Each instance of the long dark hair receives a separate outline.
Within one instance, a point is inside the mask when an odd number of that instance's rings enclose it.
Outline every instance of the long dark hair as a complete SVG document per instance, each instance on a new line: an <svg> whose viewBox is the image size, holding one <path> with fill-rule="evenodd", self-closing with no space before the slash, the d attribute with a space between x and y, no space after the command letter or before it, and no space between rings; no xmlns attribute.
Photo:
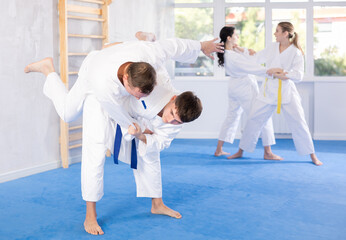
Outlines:
<svg viewBox="0 0 346 240"><path fill-rule="evenodd" d="M226 45L227 37L230 36L231 38L234 32L235 28L230 26L224 26L220 31L219 38L220 36L220 43L224 42L224 45ZM222 67L224 66L224 53L217 53L218 59L218 65Z"/></svg>

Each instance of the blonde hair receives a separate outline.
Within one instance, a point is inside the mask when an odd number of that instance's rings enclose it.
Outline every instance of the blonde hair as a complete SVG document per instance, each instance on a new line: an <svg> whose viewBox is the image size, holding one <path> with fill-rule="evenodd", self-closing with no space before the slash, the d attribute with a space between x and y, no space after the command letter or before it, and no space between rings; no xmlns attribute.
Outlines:
<svg viewBox="0 0 346 240"><path fill-rule="evenodd" d="M294 26L289 22L281 22L277 25L281 27L283 33L284 32L288 31L288 35L289 41L293 43L302 53L304 56L304 53L298 41L299 40L298 33L297 34L294 30Z"/></svg>

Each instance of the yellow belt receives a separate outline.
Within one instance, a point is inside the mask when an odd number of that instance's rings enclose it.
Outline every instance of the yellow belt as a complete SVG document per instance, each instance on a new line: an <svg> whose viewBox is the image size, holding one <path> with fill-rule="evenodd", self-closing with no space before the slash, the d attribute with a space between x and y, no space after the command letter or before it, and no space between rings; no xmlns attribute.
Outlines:
<svg viewBox="0 0 346 240"><path fill-rule="evenodd" d="M282 95L282 81L281 79L277 79L279 80L278 93L277 111L277 112L279 115L281 111ZM264 88L264 97L266 97L265 92L266 87L268 79L268 78L265 79Z"/></svg>

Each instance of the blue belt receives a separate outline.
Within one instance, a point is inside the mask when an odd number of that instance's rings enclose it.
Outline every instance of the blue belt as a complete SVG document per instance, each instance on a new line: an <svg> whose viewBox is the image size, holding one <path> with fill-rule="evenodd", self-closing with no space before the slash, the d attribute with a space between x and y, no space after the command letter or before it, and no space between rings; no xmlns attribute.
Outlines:
<svg viewBox="0 0 346 240"><path fill-rule="evenodd" d="M114 158L114 164L118 164L118 160L120 149L122 138L122 133L119 124L117 124L116 135L115 134L114 150L113 154ZM132 140L131 153L131 168L136 169L137 169L137 157L136 144L135 139Z"/></svg>

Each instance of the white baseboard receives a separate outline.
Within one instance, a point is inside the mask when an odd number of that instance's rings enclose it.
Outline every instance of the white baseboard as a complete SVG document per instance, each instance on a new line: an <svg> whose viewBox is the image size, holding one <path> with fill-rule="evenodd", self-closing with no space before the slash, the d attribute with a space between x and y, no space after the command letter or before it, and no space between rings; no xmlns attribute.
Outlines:
<svg viewBox="0 0 346 240"><path fill-rule="evenodd" d="M336 133L330 134L320 133L317 133L313 134L314 141L315 140L346 140L346 135L344 134L334 134Z"/></svg>
<svg viewBox="0 0 346 240"><path fill-rule="evenodd" d="M27 168L17 170L1 174L0 175L0 183L8 181L13 180L24 177L43 172L61 167L61 162L59 161L55 161L53 162L45 163L43 164Z"/></svg>
<svg viewBox="0 0 346 240"><path fill-rule="evenodd" d="M20 169L13 171L1 174L0 175L0 183L9 181L24 177L43 172L62 167L61 159L57 161L53 161L53 162L46 163L28 168ZM69 163L71 164L78 163L81 161L81 155L77 155L79 156L73 156L75 157L69 159Z"/></svg>

